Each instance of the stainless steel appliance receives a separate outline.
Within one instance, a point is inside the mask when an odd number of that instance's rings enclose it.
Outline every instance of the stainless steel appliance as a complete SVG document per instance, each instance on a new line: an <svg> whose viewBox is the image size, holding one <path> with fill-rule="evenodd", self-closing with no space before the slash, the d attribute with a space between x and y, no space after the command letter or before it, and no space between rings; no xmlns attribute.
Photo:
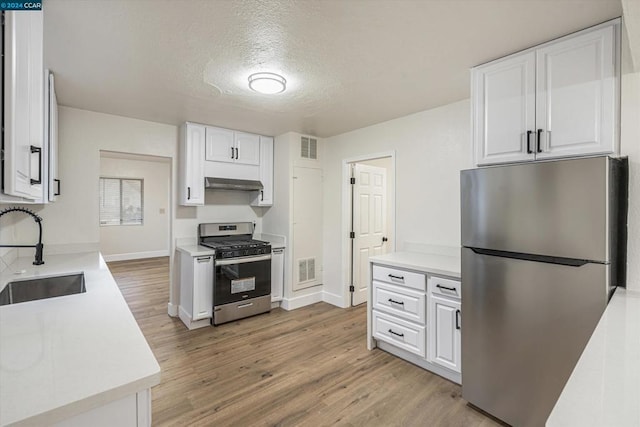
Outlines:
<svg viewBox="0 0 640 427"><path fill-rule="evenodd" d="M213 313L212 324L217 325L253 315L269 312L271 308L271 248L270 243L252 239L253 225L248 221L238 223L206 223L198 225L198 240L200 245L214 249L213 306Z"/></svg>
<svg viewBox="0 0 640 427"><path fill-rule="evenodd" d="M627 159L595 157L467 170L461 172L462 259L462 396L471 404L514 426L543 426L616 287L625 285L626 271Z"/></svg>

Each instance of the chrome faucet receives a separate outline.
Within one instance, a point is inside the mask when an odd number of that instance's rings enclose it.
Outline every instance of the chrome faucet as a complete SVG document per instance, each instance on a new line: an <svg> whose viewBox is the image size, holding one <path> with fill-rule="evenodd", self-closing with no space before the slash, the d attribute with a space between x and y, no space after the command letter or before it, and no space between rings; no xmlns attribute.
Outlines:
<svg viewBox="0 0 640 427"><path fill-rule="evenodd" d="M0 245L0 247L12 247L17 248L28 247L32 247L36 249L35 256L34 265L40 265L44 264L43 257L42 230L42 218L31 211L25 208L17 207L11 207L0 211L0 217L11 212L23 212L33 217L39 228L39 236L38 243L34 245Z"/></svg>

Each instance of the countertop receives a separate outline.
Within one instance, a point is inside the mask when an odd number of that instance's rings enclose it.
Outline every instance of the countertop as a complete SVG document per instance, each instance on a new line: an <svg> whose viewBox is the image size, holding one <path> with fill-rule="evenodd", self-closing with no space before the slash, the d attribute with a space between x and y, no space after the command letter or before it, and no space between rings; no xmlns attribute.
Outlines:
<svg viewBox="0 0 640 427"><path fill-rule="evenodd" d="M547 421L547 426L617 426L640 426L640 292L621 289L617 289L600 320Z"/></svg>
<svg viewBox="0 0 640 427"><path fill-rule="evenodd" d="M369 260L372 263L413 270L440 275L446 276L459 279L461 276L461 265L459 256L440 255L416 252L404 252L394 252L383 255L370 257Z"/></svg>
<svg viewBox="0 0 640 427"><path fill-rule="evenodd" d="M68 273L85 272L86 293L22 303L0 307L0 425L12 424L48 425L156 385L160 382L160 368L101 255L97 252L46 256L44 266L32 266L33 257L19 258L0 274L0 291L9 281Z"/></svg>

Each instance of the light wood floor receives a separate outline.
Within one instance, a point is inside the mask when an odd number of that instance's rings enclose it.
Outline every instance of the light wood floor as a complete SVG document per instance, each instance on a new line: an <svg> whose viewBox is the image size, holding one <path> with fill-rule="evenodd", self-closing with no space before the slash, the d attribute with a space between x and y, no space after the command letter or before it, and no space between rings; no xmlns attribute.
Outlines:
<svg viewBox="0 0 640 427"><path fill-rule="evenodd" d="M457 385L380 350L366 351L366 307L340 309L323 302L289 312L277 308L270 313L220 326L190 331L177 319L167 316L169 264L168 257L143 260L113 262L108 265L142 330L162 369L162 382L152 390L153 426L258 426L262 425L283 426L362 426L493 426L495 422L467 406Z"/></svg>

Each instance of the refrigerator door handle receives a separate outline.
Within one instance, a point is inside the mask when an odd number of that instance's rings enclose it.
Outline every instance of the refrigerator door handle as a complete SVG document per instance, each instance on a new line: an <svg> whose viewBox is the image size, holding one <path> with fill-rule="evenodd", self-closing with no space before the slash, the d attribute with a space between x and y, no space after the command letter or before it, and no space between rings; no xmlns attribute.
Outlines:
<svg viewBox="0 0 640 427"><path fill-rule="evenodd" d="M477 248L468 248L477 254L505 258L516 259L528 261L564 265L564 266L579 267L590 263L597 264L606 264L603 262L589 260L540 255L512 252L497 250Z"/></svg>

